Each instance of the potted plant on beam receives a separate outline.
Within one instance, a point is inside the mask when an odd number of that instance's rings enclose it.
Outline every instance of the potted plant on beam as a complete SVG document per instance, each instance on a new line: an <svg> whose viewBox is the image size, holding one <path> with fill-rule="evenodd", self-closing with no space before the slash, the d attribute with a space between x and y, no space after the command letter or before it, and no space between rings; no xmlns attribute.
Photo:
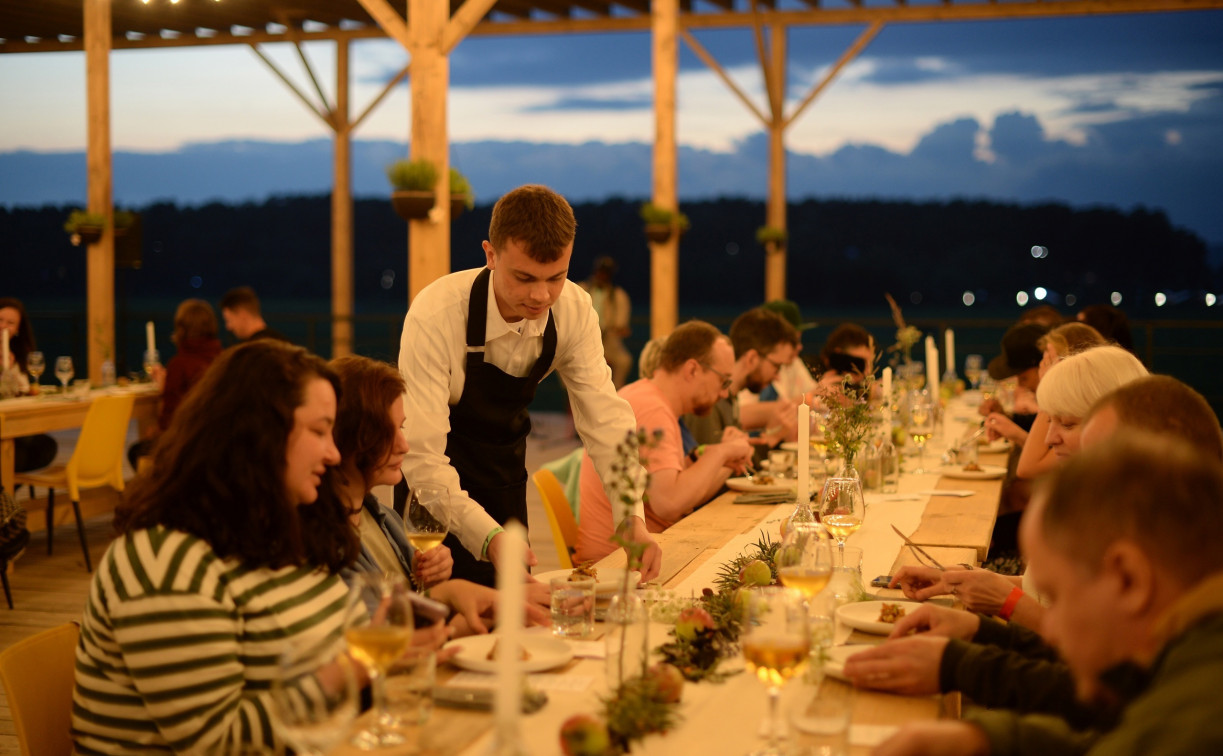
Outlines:
<svg viewBox="0 0 1223 756"><path fill-rule="evenodd" d="M70 236L71 243L75 246L93 244L100 240L105 226L105 218L102 214L89 212L79 208L71 211L70 215L63 227ZM122 236L133 223L135 216L131 211L115 210L113 216L115 236Z"/></svg>
<svg viewBox="0 0 1223 756"><path fill-rule="evenodd" d="M451 167L449 173L450 207L451 221L457 218L465 210L471 210L474 206L474 196L469 182L464 175L455 168Z"/></svg>
<svg viewBox="0 0 1223 756"><path fill-rule="evenodd" d="M675 229L681 234L688 229L690 224L686 215L682 213L663 208L653 203L646 203L641 206L640 215L645 224L645 235L651 242L660 243L667 241Z"/></svg>
<svg viewBox="0 0 1223 756"><path fill-rule="evenodd" d="M387 166L386 172L393 189L391 199L393 209L401 217L407 220L427 218L436 201L435 189L437 178L437 169L430 161L422 159L413 160L401 159Z"/></svg>
<svg viewBox="0 0 1223 756"><path fill-rule="evenodd" d="M766 225L758 228L756 234L756 240L769 251L784 251L788 240L788 232L784 229Z"/></svg>

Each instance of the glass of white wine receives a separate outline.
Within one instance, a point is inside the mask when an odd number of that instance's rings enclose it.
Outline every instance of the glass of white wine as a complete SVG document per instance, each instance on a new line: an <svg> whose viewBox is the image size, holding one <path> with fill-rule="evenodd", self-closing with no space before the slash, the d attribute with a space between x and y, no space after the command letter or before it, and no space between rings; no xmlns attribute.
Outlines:
<svg viewBox="0 0 1223 756"><path fill-rule="evenodd" d="M840 553L840 562L844 564L844 550L846 539L861 527L865 514L865 505L859 478L837 477L828 479L821 494L819 509L820 522L837 541Z"/></svg>
<svg viewBox="0 0 1223 756"><path fill-rule="evenodd" d="M813 523L796 523L789 527L777 551L776 562L780 581L785 587L799 591L810 606L813 600L829 583L833 568L829 533L822 524Z"/></svg>
<svg viewBox="0 0 1223 756"><path fill-rule="evenodd" d="M779 731L784 725L778 713L781 689L786 682L803 673L809 661L811 638L809 630L807 610L801 593L784 587L768 587L751 591L748 603L748 619L744 626L741 643L748 670L767 686L769 698L768 746L764 749L753 752L752 756L777 756L785 752L779 749Z"/></svg>
<svg viewBox="0 0 1223 756"><path fill-rule="evenodd" d="M417 559L426 552L441 545L449 531L450 512L449 507L449 491L443 486L413 486L404 517L405 532L409 542L417 552ZM415 573L416 566L414 563L413 580L419 590L428 586L420 585L420 580Z"/></svg>
<svg viewBox="0 0 1223 756"><path fill-rule="evenodd" d="M146 349L143 354L143 368L147 379L152 382L154 371L161 366L159 349Z"/></svg>
<svg viewBox="0 0 1223 756"><path fill-rule="evenodd" d="M402 744L407 739L393 728L394 720L387 708L385 680L389 667L404 655L411 643L414 621L407 582L401 576L371 571L358 574L352 585L349 601L354 608L350 615L360 618L345 631L345 639L353 656L364 665L371 679L375 719L371 726L355 734L351 742L359 748L366 750Z"/></svg>
<svg viewBox="0 0 1223 756"><path fill-rule="evenodd" d="M68 385L73 378L75 373L72 358L69 356L61 356L57 358L55 365L55 374L63 386L63 392L66 396L68 392Z"/></svg>
<svg viewBox="0 0 1223 756"><path fill-rule="evenodd" d="M983 371L984 364L982 355L978 354L968 354L965 360L965 376L969 381L973 390L977 389L979 385Z"/></svg>
<svg viewBox="0 0 1223 756"><path fill-rule="evenodd" d="M928 392L912 392L909 398L909 416L908 433L919 449L919 459L918 468L912 471L915 475L929 472L924 468L924 449L927 443L933 435L934 431L936 413L933 399Z"/></svg>
<svg viewBox="0 0 1223 756"><path fill-rule="evenodd" d="M40 376L45 372L46 365L44 354L40 351L32 351L27 356L27 371L31 378L31 393L37 395Z"/></svg>
<svg viewBox="0 0 1223 756"><path fill-rule="evenodd" d="M271 682L271 716L276 733L300 756L325 756L344 738L357 715L359 707L359 694L355 662L343 653L342 642L334 648L321 651L315 648L288 647L279 658L277 675Z"/></svg>

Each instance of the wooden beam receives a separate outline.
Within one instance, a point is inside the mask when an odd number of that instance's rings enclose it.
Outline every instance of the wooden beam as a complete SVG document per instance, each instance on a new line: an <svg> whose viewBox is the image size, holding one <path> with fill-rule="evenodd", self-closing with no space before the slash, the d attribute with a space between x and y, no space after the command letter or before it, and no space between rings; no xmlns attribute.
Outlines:
<svg viewBox="0 0 1223 756"><path fill-rule="evenodd" d="M335 129L336 125L332 120L331 113L314 104L287 76L282 70L261 51L257 45L251 43L250 48L256 54L305 106L331 129Z"/></svg>
<svg viewBox="0 0 1223 756"><path fill-rule="evenodd" d="M871 24L839 58L821 80L810 91L804 99L782 123L782 129L788 128L835 78L842 68L854 59L877 35L884 25L880 20Z"/></svg>
<svg viewBox="0 0 1223 756"><path fill-rule="evenodd" d="M87 269L87 318L86 329L88 349L86 376L93 384L100 385L103 361L114 358L115 333L114 328L114 269L113 182L111 131L109 62L111 34L111 0L83 0L83 15L85 46L87 113L87 193L89 212L101 214L105 218L102 239L86 247Z"/></svg>
<svg viewBox="0 0 1223 756"><path fill-rule="evenodd" d="M358 0L362 7L385 33L389 37L400 43L406 50L409 46L409 33L407 23L389 4L386 0Z"/></svg>
<svg viewBox="0 0 1223 756"><path fill-rule="evenodd" d="M678 211L676 109L679 13L678 0L653 0L651 13L652 27L652 63L654 83L655 130L652 187L652 202L663 208ZM674 330L678 320L679 234L677 227L666 242L650 242L651 260L651 295L650 314L652 339L664 337Z"/></svg>
<svg viewBox="0 0 1223 756"><path fill-rule="evenodd" d="M750 5L752 17L752 29L756 52L761 71L764 84L764 89L770 105L770 113L775 111L773 100L774 86L770 78L770 69L766 47L763 35L763 23L757 0L750 0Z"/></svg>
<svg viewBox="0 0 1223 756"><path fill-rule="evenodd" d="M411 67L410 61L392 78L362 112L357 118L352 121L350 130L355 130L375 108L405 76L409 74Z"/></svg>
<svg viewBox="0 0 1223 756"><path fill-rule="evenodd" d="M447 22L442 38L442 55L448 55L457 44L468 35L471 31L490 11L496 0L466 0Z"/></svg>
<svg viewBox="0 0 1223 756"><path fill-rule="evenodd" d="M351 174L351 129L349 125L349 43L344 40L336 41L336 104L332 114L335 125L333 159L333 187L331 197L331 226L332 358L350 355L353 349L354 277L353 240L353 208Z"/></svg>
<svg viewBox="0 0 1223 756"><path fill-rule="evenodd" d="M724 69L700 42L693 37L689 31L681 28L679 32L681 37L693 51L723 82L756 117L764 127L768 127L770 120L750 99L746 93L732 80Z"/></svg>
<svg viewBox="0 0 1223 756"><path fill-rule="evenodd" d="M442 49L442 42L449 19L449 4L432 0L408 0L408 14L411 20L408 52L411 58L411 119L410 158L430 160L439 171L435 187L436 203L428 218L408 222L408 286L409 302L430 282L450 272L450 222L447 114L449 81L448 59Z"/></svg>
<svg viewBox="0 0 1223 756"><path fill-rule="evenodd" d="M787 42L786 27L775 23L769 26L770 50L770 74L775 90L771 98L772 116L767 128L769 141L769 161L768 192L766 211L766 224L772 227L785 230L787 226L786 162L782 113L785 97ZM786 298L787 253L785 244L770 243L766 246L765 263L765 302Z"/></svg>

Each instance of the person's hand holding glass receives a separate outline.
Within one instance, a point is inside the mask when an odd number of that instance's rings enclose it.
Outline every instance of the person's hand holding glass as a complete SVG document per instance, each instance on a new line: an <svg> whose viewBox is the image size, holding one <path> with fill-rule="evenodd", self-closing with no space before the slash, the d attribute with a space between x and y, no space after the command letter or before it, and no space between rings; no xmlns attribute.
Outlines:
<svg viewBox="0 0 1223 756"><path fill-rule="evenodd" d="M406 536L416 551L413 567L412 580L417 589L424 590L449 578L453 567L453 559L449 549L442 544L449 530L450 516L448 489L438 486L413 486L405 514L404 521Z"/></svg>
<svg viewBox="0 0 1223 756"><path fill-rule="evenodd" d="M357 575L350 593L351 615L361 618L345 630L345 639L353 656L366 668L371 679L375 719L372 725L353 736L353 744L364 750L402 744L405 740L404 736L393 729L394 721L387 709L385 682L387 670L406 653L411 643L414 624L414 613L408 597L409 588L401 576L375 572L364 572Z"/></svg>
<svg viewBox="0 0 1223 756"><path fill-rule="evenodd" d="M919 459L918 468L912 471L915 475L929 472L924 469L924 448L934 432L936 412L933 399L929 393L924 391L920 392L911 392L909 399L908 424L908 433L919 449Z"/></svg>
<svg viewBox="0 0 1223 756"><path fill-rule="evenodd" d="M789 680L803 673L809 661L811 638L808 625L807 610L800 593L783 587L769 587L749 592L747 620L743 627L741 644L748 670L767 686L769 698L768 745L765 749L754 752L752 756L777 756L784 753L778 746L779 731L785 726L778 713L781 687Z"/></svg>
<svg viewBox="0 0 1223 756"><path fill-rule="evenodd" d="M836 477L827 480L821 493L819 509L820 522L837 541L840 552L840 560L843 565L844 551L846 539L861 527L865 514L865 506L859 478Z"/></svg>

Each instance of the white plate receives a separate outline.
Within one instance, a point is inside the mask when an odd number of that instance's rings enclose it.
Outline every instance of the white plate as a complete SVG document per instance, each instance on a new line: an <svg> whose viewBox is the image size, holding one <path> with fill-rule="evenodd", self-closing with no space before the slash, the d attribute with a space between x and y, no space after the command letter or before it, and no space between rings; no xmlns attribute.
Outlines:
<svg viewBox="0 0 1223 756"><path fill-rule="evenodd" d="M985 480L1003 478L1006 473L1006 467L993 465L979 465L982 470L972 471L967 471L958 465L941 467L938 472L945 478L972 480Z"/></svg>
<svg viewBox="0 0 1223 756"><path fill-rule="evenodd" d="M786 493L795 490L797 484L788 482L784 483L758 484L746 477L735 477L727 480L726 485L730 490L746 493Z"/></svg>
<svg viewBox="0 0 1223 756"><path fill-rule="evenodd" d="M852 656L873 646L863 644L834 646L826 650L827 657L823 666L823 671L826 676L852 684L852 681L847 678L844 673L844 664Z"/></svg>
<svg viewBox="0 0 1223 756"><path fill-rule="evenodd" d="M884 603L899 604L907 613L911 613L922 605L918 602L900 601L863 601L841 605L836 611L837 618L847 626L867 633L879 635L889 635L894 628L894 624L879 621L880 612Z"/></svg>
<svg viewBox="0 0 1223 756"><path fill-rule="evenodd" d="M618 592L623 585L625 570L621 568L597 568L598 577L595 587L596 595L609 595ZM561 569L532 575L540 582L546 584L554 578L566 578L571 574L572 570ZM635 590L641 578L640 573L634 570L629 575L629 585L631 589Z"/></svg>
<svg viewBox="0 0 1223 756"><path fill-rule="evenodd" d="M1012 442L1006 438L1000 438L993 441L985 441L983 436L979 441L979 445L978 449L980 453L1002 453L1009 452L1012 446Z"/></svg>
<svg viewBox="0 0 1223 756"><path fill-rule="evenodd" d="M779 444L778 448L783 450L794 451L798 451L799 447L797 442L786 441ZM822 437L812 437L810 443L815 444L822 443L823 439Z"/></svg>
<svg viewBox="0 0 1223 756"><path fill-rule="evenodd" d="M523 672L537 672L555 668L568 663L573 657L571 649L565 641L547 635L527 635L522 638L522 643L530 657L521 664ZM487 658L499 636L495 634L471 636L450 641L443 648L459 647L461 649L450 661L457 666L476 672L495 672L496 662Z"/></svg>

